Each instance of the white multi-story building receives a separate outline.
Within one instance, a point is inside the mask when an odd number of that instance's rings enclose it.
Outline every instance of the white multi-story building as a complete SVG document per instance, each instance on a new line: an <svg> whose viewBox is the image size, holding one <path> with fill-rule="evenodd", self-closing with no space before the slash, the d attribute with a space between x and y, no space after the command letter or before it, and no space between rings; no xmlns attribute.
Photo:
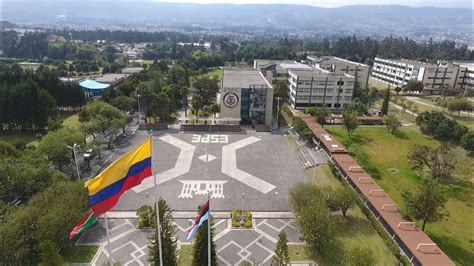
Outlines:
<svg viewBox="0 0 474 266"><path fill-rule="evenodd" d="M461 68L459 77L460 76L456 82L457 84L455 85L460 86L460 90L464 91L463 93L464 95L473 94L474 92L474 62L453 62L453 64L458 66Z"/></svg>
<svg viewBox="0 0 474 266"><path fill-rule="evenodd" d="M289 99L289 103L293 109L304 109L310 107L326 107L332 109L341 109L350 104L352 100L355 81L355 77L345 73L340 75L323 70L306 71L296 70L294 71L289 71L289 80L288 78L290 92Z"/></svg>
<svg viewBox="0 0 474 266"><path fill-rule="evenodd" d="M319 56L321 57L308 56L307 61L316 69L321 69L326 70L337 75L342 75L347 74L356 77L360 87L363 88L367 86L369 77L370 70L370 66L363 64L347 60L333 56Z"/></svg>
<svg viewBox="0 0 474 266"><path fill-rule="evenodd" d="M372 69L372 78L379 81L389 84L395 87L402 87L407 84L408 81L412 79L420 81L423 83L425 93L438 93L440 88L443 86L447 86L452 89L457 90L462 90L462 82L460 82L466 74L466 67L462 67L449 63L440 61L438 64L434 64L404 59L399 60L391 59L384 59L376 57L374 60L374 65Z"/></svg>

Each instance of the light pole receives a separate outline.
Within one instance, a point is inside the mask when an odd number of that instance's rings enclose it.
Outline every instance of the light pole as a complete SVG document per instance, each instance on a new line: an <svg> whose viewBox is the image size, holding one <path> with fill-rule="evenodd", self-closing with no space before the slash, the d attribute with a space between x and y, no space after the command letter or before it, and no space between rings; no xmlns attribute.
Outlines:
<svg viewBox="0 0 474 266"><path fill-rule="evenodd" d="M77 175L79 181L80 179L80 173L78 165L76 150L76 149L80 147L81 146L75 143L74 144L73 146L69 146L68 144L68 146L73 152L74 160L75 160Z"/></svg>
<svg viewBox="0 0 474 266"><path fill-rule="evenodd" d="M140 97L140 94L137 94L137 101L138 109L137 120L137 124L140 124L140 99L139 101Z"/></svg>
<svg viewBox="0 0 474 266"><path fill-rule="evenodd" d="M276 97L277 103L277 112L276 117L277 129L279 129L279 122L280 106L280 101L282 98L280 97Z"/></svg>

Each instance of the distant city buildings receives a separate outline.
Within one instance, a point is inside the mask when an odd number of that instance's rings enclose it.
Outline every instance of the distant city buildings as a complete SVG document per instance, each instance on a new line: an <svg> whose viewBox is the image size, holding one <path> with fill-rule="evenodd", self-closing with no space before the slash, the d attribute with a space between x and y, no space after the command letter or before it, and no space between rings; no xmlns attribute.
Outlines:
<svg viewBox="0 0 474 266"><path fill-rule="evenodd" d="M473 63L453 63L444 61L440 61L436 64L403 59L384 59L376 57L374 60L374 65L372 71L372 78L389 84L395 87L403 87L411 79L417 80L422 82L424 87L423 93L433 94L437 94L442 86L446 86L451 89L462 92L472 88L473 72ZM471 70L467 70L469 66Z"/></svg>

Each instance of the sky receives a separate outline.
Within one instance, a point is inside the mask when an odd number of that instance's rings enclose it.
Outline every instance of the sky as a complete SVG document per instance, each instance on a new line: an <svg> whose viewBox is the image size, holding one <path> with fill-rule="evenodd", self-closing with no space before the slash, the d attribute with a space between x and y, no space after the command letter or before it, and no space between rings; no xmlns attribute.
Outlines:
<svg viewBox="0 0 474 266"><path fill-rule="evenodd" d="M418 7L423 6L446 7L455 7L472 8L473 4L472 0L256 0L241 0L237 1L233 0L155 0L158 2L181 2L204 3L220 3L243 4L302 4L323 7L338 7L348 5L385 5L394 4Z"/></svg>
<svg viewBox="0 0 474 266"><path fill-rule="evenodd" d="M169 2L192 3L200 3L204 4L215 3L242 4L297 4L310 5L322 7L337 7L349 5L388 5L392 4L399 5L403 5L415 7L427 6L440 7L449 7L456 8L460 7L473 9L473 0L36 0L33 2ZM0 0L0 3L5 2L29 2L33 0Z"/></svg>

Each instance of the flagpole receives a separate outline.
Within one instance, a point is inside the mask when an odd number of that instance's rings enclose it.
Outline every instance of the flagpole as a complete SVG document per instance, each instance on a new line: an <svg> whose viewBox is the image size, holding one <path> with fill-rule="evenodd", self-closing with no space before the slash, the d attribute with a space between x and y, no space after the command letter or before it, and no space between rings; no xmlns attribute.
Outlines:
<svg viewBox="0 0 474 266"><path fill-rule="evenodd" d="M211 241L212 243L211 234L211 221L210 204L210 191L208 191L208 204L209 208L208 213L208 222L207 220L208 226L207 230L208 234L208 266L211 266Z"/></svg>
<svg viewBox="0 0 474 266"><path fill-rule="evenodd" d="M107 215L105 212L104 215L105 223L106 227L107 243L109 251L109 256L112 261L113 264L114 260L112 254L112 248L110 242L110 237L108 223Z"/></svg>
<svg viewBox="0 0 474 266"><path fill-rule="evenodd" d="M154 175L153 170L153 164L154 160L153 151L153 133L151 129L150 132L150 137L151 153L152 161L151 172L153 176L154 180L154 189L155 199L154 199L156 206L157 227L158 237L159 257L159 266L163 266L162 248L161 237L161 227L159 211L157 184L156 175Z"/></svg>

